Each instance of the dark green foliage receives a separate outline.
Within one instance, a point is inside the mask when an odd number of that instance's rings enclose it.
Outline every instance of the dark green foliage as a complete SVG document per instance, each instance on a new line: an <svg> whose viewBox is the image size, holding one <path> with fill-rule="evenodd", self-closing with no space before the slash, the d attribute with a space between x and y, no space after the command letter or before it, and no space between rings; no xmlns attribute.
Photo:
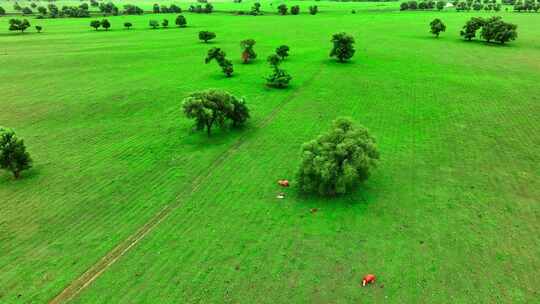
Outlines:
<svg viewBox="0 0 540 304"><path fill-rule="evenodd" d="M153 28L153 29L157 29L159 26L159 22L155 20L149 20L149 26Z"/></svg>
<svg viewBox="0 0 540 304"><path fill-rule="evenodd" d="M12 31L19 31L24 32L30 25L29 21L26 19L21 20L19 19L10 19L9 22L9 30Z"/></svg>
<svg viewBox="0 0 540 304"><path fill-rule="evenodd" d="M278 6L278 13L282 15L286 15L288 10L287 6L284 4L282 4Z"/></svg>
<svg viewBox="0 0 540 304"><path fill-rule="evenodd" d="M300 13L300 9L299 5L294 5L293 7L292 5L290 11L292 15L298 15Z"/></svg>
<svg viewBox="0 0 540 304"><path fill-rule="evenodd" d="M437 37L438 38L440 33L445 31L446 30L446 26L440 19L436 18L430 23L431 33Z"/></svg>
<svg viewBox="0 0 540 304"><path fill-rule="evenodd" d="M283 60L290 55L288 53L290 49L289 48L287 45L280 45L276 50L276 54Z"/></svg>
<svg viewBox="0 0 540 304"><path fill-rule="evenodd" d="M17 11L21 11L22 9L22 7L17 3L19 2L15 2L14 7L13 5L13 9Z"/></svg>
<svg viewBox="0 0 540 304"><path fill-rule="evenodd" d="M163 28L167 28L169 24L169 23L168 19L163 19L162 23L161 24Z"/></svg>
<svg viewBox="0 0 540 304"><path fill-rule="evenodd" d="M22 9L22 13L25 15L29 15L33 13L33 12L30 8L26 7L25 7Z"/></svg>
<svg viewBox="0 0 540 304"><path fill-rule="evenodd" d="M477 17L473 17L466 23L460 33L461 37L462 35L464 39L471 41L470 40L476 37L476 33L478 29L479 29L484 25L485 21L483 18Z"/></svg>
<svg viewBox="0 0 540 304"><path fill-rule="evenodd" d="M6 13L5 9L1 7L0 8L0 16L7 14Z"/></svg>
<svg viewBox="0 0 540 304"><path fill-rule="evenodd" d="M333 47L330 53L330 57L336 57L341 63L353 57L355 50L353 44L356 42L352 36L343 32L339 33L333 35L332 39Z"/></svg>
<svg viewBox="0 0 540 304"><path fill-rule="evenodd" d="M108 30L111 26L110 22L107 19L103 19L101 22L101 27L103 27L107 32Z"/></svg>
<svg viewBox="0 0 540 304"><path fill-rule="evenodd" d="M102 2L99 5L99 9L101 13L106 14L118 15L119 11L119 9L111 2L106 3Z"/></svg>
<svg viewBox="0 0 540 304"><path fill-rule="evenodd" d="M255 16L260 15L262 15L262 13L260 9L261 8L261 4L259 2L255 2L252 7L250 13L250 14Z"/></svg>
<svg viewBox="0 0 540 304"><path fill-rule="evenodd" d="M233 126L239 126L245 123L249 117L249 111L243 99L239 99L227 92L222 90L216 90L213 89L191 94L183 100L183 109L185 114L188 118L195 119L196 124L195 127L198 130L206 130L209 137L213 126L217 125L223 128L229 120Z"/></svg>
<svg viewBox="0 0 540 304"><path fill-rule="evenodd" d="M408 4L408 9L413 10L414 10L418 9L418 5L417 1L409 1Z"/></svg>
<svg viewBox="0 0 540 304"><path fill-rule="evenodd" d="M408 10L409 8L409 6L407 2L402 2L400 5L400 9L401 11Z"/></svg>
<svg viewBox="0 0 540 304"><path fill-rule="evenodd" d="M205 6L205 7L203 11L205 13L212 13L213 11L213 5L209 3L208 2Z"/></svg>
<svg viewBox="0 0 540 304"><path fill-rule="evenodd" d="M268 86L276 88L284 88L288 86L292 78L287 72L279 67L282 61L282 59L278 55L274 54L268 57L267 60L272 68L273 72L271 75L266 78Z"/></svg>
<svg viewBox="0 0 540 304"><path fill-rule="evenodd" d="M128 5L124 5L124 12L122 12L126 15L141 15L145 12L139 7L134 5L126 4Z"/></svg>
<svg viewBox="0 0 540 304"><path fill-rule="evenodd" d="M361 182L368 178L372 169L376 166L379 156L375 140L369 133L367 129L361 126L355 126L351 120L346 118L339 118L333 122L332 130L321 135L315 140L305 143L302 147L302 161L297 175L298 183L300 190L307 193L316 193L322 195L333 195L349 193Z"/></svg>
<svg viewBox="0 0 540 304"><path fill-rule="evenodd" d="M249 63L249 61L256 59L257 55L254 50L253 48L256 43L254 39L247 39L242 41L241 41L240 45L243 50L242 53L242 57L243 63Z"/></svg>
<svg viewBox="0 0 540 304"><path fill-rule="evenodd" d="M129 30L132 26L132 23L130 22L125 22L124 25L125 28Z"/></svg>
<svg viewBox="0 0 540 304"><path fill-rule="evenodd" d="M318 6L314 5L309 7L309 11L311 15L316 15L318 12Z"/></svg>
<svg viewBox="0 0 540 304"><path fill-rule="evenodd" d="M481 10L483 7L483 5L481 3L477 2L475 2L472 7L473 7L474 10L477 11Z"/></svg>
<svg viewBox="0 0 540 304"><path fill-rule="evenodd" d="M23 140L18 138L14 132L14 131L0 127L0 169L6 170L12 173L15 179L19 178L22 171L29 169L32 165L32 159L27 151Z"/></svg>
<svg viewBox="0 0 540 304"><path fill-rule="evenodd" d="M231 77L233 72L233 67L232 62L226 59L226 54L219 48L213 48L208 51L207 57L205 59L205 63L207 64L213 60L215 60L222 69L223 73L228 77Z"/></svg>
<svg viewBox="0 0 540 304"><path fill-rule="evenodd" d="M493 17L485 21L480 36L488 42L493 41L498 42L502 44L509 41L517 39L517 25L509 23L504 22L501 17Z"/></svg>
<svg viewBox="0 0 540 304"><path fill-rule="evenodd" d="M36 25L35 28L38 33L41 33L42 29L43 29L42 26Z"/></svg>
<svg viewBox="0 0 540 304"><path fill-rule="evenodd" d="M170 9L168 9L170 13L175 13L177 14L182 13L182 9L178 6L174 4L173 4L168 8Z"/></svg>
<svg viewBox="0 0 540 304"><path fill-rule="evenodd" d="M58 17L60 13L58 8L57 6L53 4L49 4L47 7L49 11L49 16L52 18L56 18Z"/></svg>
<svg viewBox="0 0 540 304"><path fill-rule="evenodd" d="M153 5L153 13L155 14L159 14L161 10L160 9L159 3L158 5L157 3Z"/></svg>
<svg viewBox="0 0 540 304"><path fill-rule="evenodd" d="M198 35L200 41L201 40L205 42L203 43L207 43L210 40L214 39L216 36L217 35L213 32L205 31L200 31Z"/></svg>
<svg viewBox="0 0 540 304"><path fill-rule="evenodd" d="M187 22L186 18L182 15L178 15L175 21L175 24L179 27L185 27L187 26Z"/></svg>
<svg viewBox="0 0 540 304"><path fill-rule="evenodd" d="M97 31L101 25L101 22L98 20L94 20L90 22L90 26L94 28Z"/></svg>
<svg viewBox="0 0 540 304"><path fill-rule="evenodd" d="M443 10L446 5L446 2L441 0L437 2L436 5L437 10L439 10L439 11Z"/></svg>
<svg viewBox="0 0 540 304"><path fill-rule="evenodd" d="M75 18L80 18L89 17L90 15L89 10L74 6L63 6L61 11L60 16L65 16Z"/></svg>
<svg viewBox="0 0 540 304"><path fill-rule="evenodd" d="M44 16L47 14L47 9L45 7L41 6L40 5L37 9L39 13L40 14Z"/></svg>

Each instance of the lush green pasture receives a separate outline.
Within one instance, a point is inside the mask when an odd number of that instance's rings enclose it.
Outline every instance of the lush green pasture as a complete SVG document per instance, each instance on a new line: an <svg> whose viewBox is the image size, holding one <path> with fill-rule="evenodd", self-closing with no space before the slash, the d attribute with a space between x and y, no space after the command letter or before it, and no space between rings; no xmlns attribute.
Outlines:
<svg viewBox="0 0 540 304"><path fill-rule="evenodd" d="M540 182L540 124L540 14L499 13L505 20L518 24L519 39L503 47L459 40L459 30L468 18L486 13L376 11L377 4L316 2L322 8L318 16L307 15L307 7L315 2L299 2L305 11L301 16L236 16L222 12L209 15L186 14L189 28L148 29L149 19L174 19L175 15L111 16L112 30L95 32L88 26L90 19L39 20L45 33L14 34L7 31L7 17L0 18L0 125L14 128L26 142L36 164L16 182L6 172L0 172L0 303L45 303L165 207L174 206L169 216L74 299L76 303L531 303L538 301L540 281ZM284 200L276 200L278 178L294 179L301 144L327 129L334 117L348 115L369 128L380 144L381 162L371 178L355 194L331 199L298 195L293 184ZM209 88L223 88L247 99L253 118L243 131L217 131L211 138L191 130L192 123L182 116L181 101L189 92ZM282 66L295 78L287 90L267 89L262 78L271 72L264 59L280 44L289 44L292 54ZM350 63L340 64L328 58L330 35L343 30L357 37L357 54ZM226 79L215 63L204 65L204 56L211 46L223 47L235 65L234 78ZM253 37L259 57L253 64L241 65L239 41ZM437 16L449 27L438 40L429 35L428 23ZM198 30L215 30L218 38L207 46L196 39ZM375 272L379 282L368 288L359 287L362 275ZM134 23L133 30L122 30L124 20ZM364 8L360 14L350 14L353 7ZM235 9L232 3L223 3L223 9Z"/></svg>

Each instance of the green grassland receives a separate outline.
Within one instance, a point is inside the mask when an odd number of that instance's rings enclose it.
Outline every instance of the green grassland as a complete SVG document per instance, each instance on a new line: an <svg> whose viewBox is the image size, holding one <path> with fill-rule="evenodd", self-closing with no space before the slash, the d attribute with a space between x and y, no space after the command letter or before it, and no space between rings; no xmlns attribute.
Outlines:
<svg viewBox="0 0 540 304"><path fill-rule="evenodd" d="M540 124L540 15L499 12L506 21L518 24L519 39L504 46L460 40L459 30L469 17L493 13L397 12L398 3L298 2L304 10L300 16L236 16L222 11L210 15L186 13L189 28L148 29L149 19L174 19L175 15L111 16L112 30L96 32L89 27L90 19L29 20L44 27L44 33L9 33L6 17L0 18L0 125L14 128L26 143L35 165L15 182L7 172L0 172L0 303L46 303L100 259L166 207L170 214L72 301L77 303L535 303L540 295L540 205ZM382 159L370 179L353 194L329 199L298 194L294 182L301 144L328 129L333 118L347 115L367 127L377 139ZM246 98L253 118L243 130L218 130L210 139L202 132L191 132L192 122L183 117L180 101L192 91L217 87ZM266 89L264 77L271 71L264 59L281 43L291 46L291 55L282 65L294 78L286 90ZM340 64L328 58L331 34L344 30L356 37L357 54L350 63ZM214 45L223 48L235 66L234 78L225 78L215 63L204 65L205 52ZM241 64L239 41L253 37L259 58L248 66ZM447 31L436 39L429 34L428 23L437 16L447 24ZM277 178L294 180L284 200L277 200ZM196 35L201 29L215 31L218 37L210 44L199 43ZM365 273L376 273L378 282L368 288L359 287ZM307 6L316 4L322 9L316 16L307 15ZM236 9L234 3L216 3L216 9ZM125 20L134 23L132 31L121 28ZM265 3L262 10L274 12L273 7ZM362 12L350 14L352 7Z"/></svg>

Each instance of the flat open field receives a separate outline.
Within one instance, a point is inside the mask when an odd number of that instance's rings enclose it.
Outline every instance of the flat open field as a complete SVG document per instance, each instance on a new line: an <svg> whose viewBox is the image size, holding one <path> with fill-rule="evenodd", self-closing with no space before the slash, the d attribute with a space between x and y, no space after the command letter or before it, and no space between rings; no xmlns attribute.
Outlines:
<svg viewBox="0 0 540 304"><path fill-rule="evenodd" d="M189 27L149 30L149 19L174 21L175 14L109 17L112 30L95 32L89 25L91 19L28 19L33 25L42 24L44 33L9 33L6 17L0 17L0 125L13 128L24 139L35 166L16 181L6 172L0 170L0 303L48 303L87 271L103 270L69 300L74 303L537 303L540 296L540 14L497 13L518 26L519 39L504 46L460 40L459 30L470 17L495 15L487 12L398 12L399 3L300 2L302 15L275 16L276 3L263 5L264 16L237 16L219 11L210 15L185 13ZM376 136L382 159L370 179L353 194L331 198L301 195L294 184L302 144L327 130L337 116L350 116ZM193 123L182 114L181 102L190 92L217 87L246 98L252 117L245 129L217 131L212 137L191 130ZM282 65L293 77L290 88L279 90L266 88L264 79L271 71L265 59L282 43L291 46L291 55ZM328 57L331 35L342 30L356 37L356 56L348 63L340 64ZM215 63L204 65L205 54L213 45L224 49L236 68L233 78L225 78ZM239 41L253 37L258 60L248 65L241 64ZM440 17L448 27L438 40L429 35L429 21ZM283 201L276 199L278 178L289 178L294 182ZM207 45L198 41L197 33L202 30L216 31L217 38ZM376 273L377 284L364 289L359 284L365 273ZM216 3L216 10L236 9L235 3ZM318 4L321 12L314 16L307 14L308 5ZM114 260L98 263L117 248ZM133 30L123 30L124 21L132 21ZM252 1L238 5L248 9Z"/></svg>

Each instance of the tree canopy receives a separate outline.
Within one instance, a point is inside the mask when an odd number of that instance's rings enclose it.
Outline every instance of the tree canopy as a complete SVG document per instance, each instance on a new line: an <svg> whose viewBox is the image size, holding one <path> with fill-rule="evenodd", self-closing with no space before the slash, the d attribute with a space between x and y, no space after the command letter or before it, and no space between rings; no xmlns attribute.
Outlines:
<svg viewBox="0 0 540 304"><path fill-rule="evenodd" d="M341 63L353 57L355 53L354 45L355 41L353 37L347 33L341 32L342 33L337 33L333 35L332 39L333 47L330 53L330 57L336 57Z"/></svg>
<svg viewBox="0 0 540 304"><path fill-rule="evenodd" d="M6 128L0 127L0 169L6 170L12 173L15 179L19 178L22 171L29 169L32 165L32 159L27 151L23 140L17 137L14 131Z"/></svg>
<svg viewBox="0 0 540 304"><path fill-rule="evenodd" d="M379 154L375 140L364 126L355 126L349 118L339 118L334 121L330 131L321 135L316 139L305 143L302 147L302 161L297 176L301 191L309 193L317 193L321 195L329 195L344 194L352 191L358 183L366 180L379 159Z"/></svg>

